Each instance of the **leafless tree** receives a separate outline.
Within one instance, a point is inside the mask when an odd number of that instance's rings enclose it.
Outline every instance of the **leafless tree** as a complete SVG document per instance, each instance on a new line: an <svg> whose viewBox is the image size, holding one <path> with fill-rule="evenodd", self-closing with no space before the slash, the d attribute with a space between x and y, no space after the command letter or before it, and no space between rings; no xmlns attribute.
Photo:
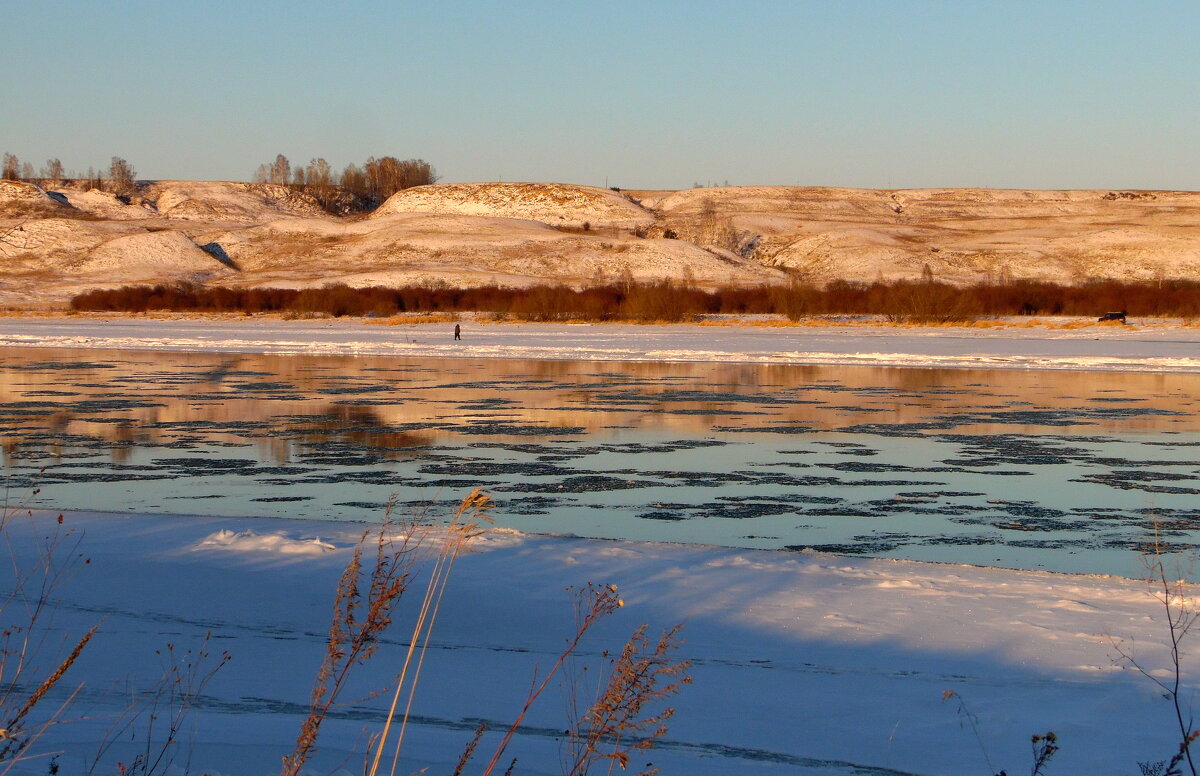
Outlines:
<svg viewBox="0 0 1200 776"><path fill-rule="evenodd" d="M286 185L290 182L291 176L291 168L288 159L282 154L278 154L275 160L271 165L268 171L268 177L267 182L274 184Z"/></svg>
<svg viewBox="0 0 1200 776"><path fill-rule="evenodd" d="M353 193L361 195L366 191L366 176L362 170L356 165L352 163L345 167L341 177L341 183L342 187Z"/></svg>
<svg viewBox="0 0 1200 776"><path fill-rule="evenodd" d="M104 185L104 182L101 177L101 173L96 172L94 168L89 166L86 175L83 180L85 189L103 189Z"/></svg>
<svg viewBox="0 0 1200 776"><path fill-rule="evenodd" d="M41 170L41 177L48 180L57 182L58 181L64 179L65 175L63 166L61 162L57 157L47 160L46 166Z"/></svg>
<svg viewBox="0 0 1200 776"><path fill-rule="evenodd" d="M311 159L309 165L305 168L306 190L319 202L328 209L332 206L336 195L335 187L336 183L332 169L328 162L323 158Z"/></svg>
<svg viewBox="0 0 1200 776"><path fill-rule="evenodd" d="M130 196L136 193L136 172L133 166L122 157L113 156L109 167L108 176L112 193L121 196Z"/></svg>
<svg viewBox="0 0 1200 776"><path fill-rule="evenodd" d="M310 161L306 169L307 186L317 188L327 188L334 184L332 168L324 158L318 158Z"/></svg>
<svg viewBox="0 0 1200 776"><path fill-rule="evenodd" d="M361 193L378 201L382 201L398 191L416 186L429 184L435 182L437 177L433 167L428 163L418 159L412 159L401 161L394 157L389 156L378 159L371 157L365 164L366 190Z"/></svg>
<svg viewBox="0 0 1200 776"><path fill-rule="evenodd" d="M5 153L3 157L1 178L11 180L20 180L20 162L16 155L9 153Z"/></svg>
<svg viewBox="0 0 1200 776"><path fill-rule="evenodd" d="M420 159L399 160L395 157L369 158L363 167L349 163L339 176L325 158L312 159L307 166L292 168L287 158L280 153L273 163L260 165L253 178L255 183L270 183L290 186L310 194L330 212L347 213L375 207L398 190L436 182L437 176L432 165Z"/></svg>

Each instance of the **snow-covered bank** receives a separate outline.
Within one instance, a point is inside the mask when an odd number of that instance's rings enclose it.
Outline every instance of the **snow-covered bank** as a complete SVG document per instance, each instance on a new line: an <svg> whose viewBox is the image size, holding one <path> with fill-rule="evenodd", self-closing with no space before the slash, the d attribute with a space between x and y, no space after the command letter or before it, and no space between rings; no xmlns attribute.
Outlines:
<svg viewBox="0 0 1200 776"><path fill-rule="evenodd" d="M990 328L952 327L910 329L878 326L790 327L670 325L465 324L462 342L453 341L453 323L384 325L356 320L203 319L123 317L31 317L0 317L0 347L25 346L290 354L363 355L625 361L680 361L930 367L1108 370L1200 373L1200 329L1165 326L1007 327Z"/></svg>
<svg viewBox="0 0 1200 776"><path fill-rule="evenodd" d="M1154 670L1166 669L1163 614L1140 581L935 564L691 546L626 543L493 532L456 569L424 672L401 774L432 765L432 772L447 773L480 719L502 729L520 707L534 671L547 669L573 625L566 587L590 581L619 584L627 605L588 638L586 655L617 646L636 625L686 623L684 653L695 662L695 683L681 694L666 743L646 756L666 774L963 774L1029 767L1029 734L1053 730L1062 745L1054 773L1134 773L1139 760L1166 760L1174 751L1169 704L1150 682L1113 663L1118 639ZM67 514L66 527L83 531L82 550L91 560L58 599L55 626L75 635L100 622L100 632L68 679L86 683L80 710L91 718L55 728L45 747L68 747L63 772L80 771L79 755L91 754L106 711L123 703L122 693L145 684L162 645L194 646L207 631L234 657L198 701L190 767L194 773L272 774L297 733L324 642L335 581L358 531L354 525L301 521ZM379 728L381 699L344 708L324 731L318 770L358 771L365 734ZM520 774L555 774L564 709L558 696L544 699L527 721L528 732L513 748ZM375 661L362 670L352 698L387 684L397 668L411 599ZM7 533L22 561L31 562L36 539L54 526L54 513L15 521ZM957 701L942 702L944 690L955 690L975 717L988 757L956 711ZM1200 655L1189 653L1183 666L1189 680L1200 678Z"/></svg>

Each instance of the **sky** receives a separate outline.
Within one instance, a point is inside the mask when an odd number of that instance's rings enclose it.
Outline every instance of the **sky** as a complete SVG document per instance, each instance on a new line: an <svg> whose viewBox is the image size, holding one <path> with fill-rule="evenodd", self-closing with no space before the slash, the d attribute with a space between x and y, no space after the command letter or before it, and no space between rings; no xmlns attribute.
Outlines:
<svg viewBox="0 0 1200 776"><path fill-rule="evenodd" d="M642 189L679 189L699 184L924 187L1200 189L1200 3L1090 0L746 0L737 3L694 0L571 2L458 0L377 2L174 0L0 0L7 36L0 58L7 76L0 85L0 149L39 166L57 156L68 170L106 167L114 154L130 161L143 179L250 180L258 166L283 152L295 165L322 156L338 169L373 155L425 159L445 181L521 180L552 181Z"/></svg>

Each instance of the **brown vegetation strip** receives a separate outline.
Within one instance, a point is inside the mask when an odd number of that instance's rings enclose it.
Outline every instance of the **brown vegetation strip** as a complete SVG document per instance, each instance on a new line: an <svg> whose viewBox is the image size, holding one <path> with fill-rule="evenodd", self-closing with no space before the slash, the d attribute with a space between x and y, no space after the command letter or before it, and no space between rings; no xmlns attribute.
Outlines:
<svg viewBox="0 0 1200 776"><path fill-rule="evenodd" d="M140 312L154 311L324 314L334 316L388 316L400 313L488 312L528 321L605 320L679 321L702 315L782 314L793 320L821 314L879 315L896 322L960 322L984 316L1039 315L1097 316L1117 310L1135 316L1197 317L1200 313L1200 281L1156 282L1099 281L1076 286L1030 281L957 287L933 281L904 281L865 283L838 280L823 287L797 282L787 286L725 287L707 290L668 281L648 283L620 283L576 289L563 285L542 285L525 288L490 286L462 289L427 285L393 288L332 285L317 289L231 288L182 285L129 286L83 293L71 299L72 310Z"/></svg>

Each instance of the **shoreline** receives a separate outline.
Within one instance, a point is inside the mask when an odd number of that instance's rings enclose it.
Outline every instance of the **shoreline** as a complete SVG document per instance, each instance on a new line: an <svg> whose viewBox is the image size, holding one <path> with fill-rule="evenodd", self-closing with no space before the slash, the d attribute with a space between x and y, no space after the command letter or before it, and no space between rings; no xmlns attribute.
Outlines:
<svg viewBox="0 0 1200 776"><path fill-rule="evenodd" d="M978 760L983 740L996 763L1011 769L1028 760L1029 733L1053 730L1064 744L1053 766L1066 772L1094 773L1170 755L1178 743L1157 686L1114 658L1117 645L1139 646L1138 658L1153 671L1170 671L1161 608L1142 581L1125 577L892 559L532 534L503 529L488 533L455 570L418 699L404 769L447 773L479 720L501 731L520 708L532 674L553 661L573 621L567 586L616 583L628 606L598 630L581 657L596 662L643 621L656 631L685 622L683 656L693 660L695 683L671 702L678 710L665 740L646 757L667 774L958 774ZM190 761L206 772L244 775L277 772L279 756L291 749L323 648L336 579L363 524L287 518L123 514L65 511L67 530L80 530L89 566L61 597L56 625L80 633L103 617L101 632L70 678L86 683L91 709L108 710L166 642L195 645L210 631L235 656L193 708ZM806 363L798 358L844 359L879 367L1081 368L1200 373L1200 331L1166 329L1042 330L913 330L676 326L468 325L458 346L445 322L391 326L341 320L0 318L0 347L69 347L212 352L310 353L314 355ZM324 729L315 771L349 773L367 729L376 729L386 713L375 700L357 701ZM517 749L523 773L545 776L556 773L564 702L548 699L533 710ZM402 615L375 662L361 668L355 698L388 685L406 645ZM41 511L9 530L20 559L32 564L56 512ZM65 730L69 765L93 752L106 723L101 713ZM1200 654L1192 650L1181 663L1187 683L1200 676ZM965 712L979 725L980 740L959 725Z"/></svg>
<svg viewBox="0 0 1200 776"><path fill-rule="evenodd" d="M595 324L496 323L463 318L463 342L452 341L453 320L409 323L390 319L202 317L190 316L0 316L0 347L41 347L202 352L601 361L626 362L649 361L974 369L1036 369L1200 374L1200 329L1183 325L1125 326L1064 324L1061 328L1022 326L909 327L863 322L797 326L609 323Z"/></svg>

